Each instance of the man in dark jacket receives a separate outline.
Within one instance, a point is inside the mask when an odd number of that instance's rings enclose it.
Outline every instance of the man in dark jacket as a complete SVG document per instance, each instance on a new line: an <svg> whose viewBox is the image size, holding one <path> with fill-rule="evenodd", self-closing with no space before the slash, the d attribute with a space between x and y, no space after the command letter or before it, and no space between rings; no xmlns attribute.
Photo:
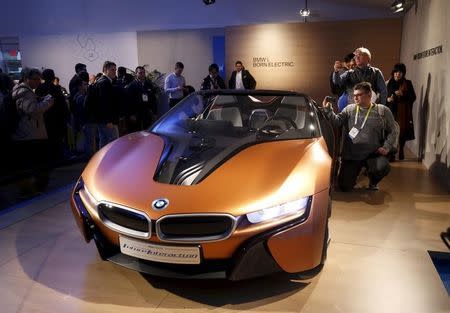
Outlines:
<svg viewBox="0 0 450 313"><path fill-rule="evenodd" d="M241 61L236 61L235 66L236 70L232 72L231 79L230 77L229 84L229 88L232 89L255 89L256 85L256 82L254 78L250 73L249 71L245 69Z"/></svg>
<svg viewBox="0 0 450 313"><path fill-rule="evenodd" d="M55 74L52 69L45 69L42 73L42 78L44 79L44 83L39 85L36 89L35 92L38 97L42 98L49 94L54 98L54 104L45 114L45 124L48 136L50 147L52 151L51 155L55 157L55 161L63 159L66 140L67 130L67 124L70 115L66 100L60 88L54 84Z"/></svg>
<svg viewBox="0 0 450 313"><path fill-rule="evenodd" d="M221 76L219 74L219 69L218 65L214 63L209 66L209 75L206 77L204 79L201 86L201 90L209 90L214 89L212 90L221 89L226 89L225 83Z"/></svg>
<svg viewBox="0 0 450 313"><path fill-rule="evenodd" d="M127 132L133 132L148 128L151 124L153 120L153 117L156 113L155 95L151 85L146 78L144 67L138 66L135 71L136 73L136 79L127 86L127 105L125 110L126 116Z"/></svg>
<svg viewBox="0 0 450 313"><path fill-rule="evenodd" d="M75 85L79 86L81 80L79 76L80 72L86 72L86 65L81 63L77 63L75 66L75 71L76 73L72 78L69 83L69 92L72 98L76 93L77 91Z"/></svg>
<svg viewBox="0 0 450 313"><path fill-rule="evenodd" d="M97 110L95 110L97 114L96 121L98 125L99 137L99 148L101 148L119 137L118 125L119 119L119 106L117 92L113 85L113 80L116 79L116 71L117 69L116 64L110 61L105 61L103 68L103 75L99 78L95 84L95 88L94 92L97 94L96 99Z"/></svg>

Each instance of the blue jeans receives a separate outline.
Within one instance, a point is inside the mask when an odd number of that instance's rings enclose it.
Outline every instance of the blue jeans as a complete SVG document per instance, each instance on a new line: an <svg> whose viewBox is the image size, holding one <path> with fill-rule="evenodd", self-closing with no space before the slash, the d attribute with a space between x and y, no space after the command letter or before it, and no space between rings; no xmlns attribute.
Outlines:
<svg viewBox="0 0 450 313"><path fill-rule="evenodd" d="M85 138L84 147L84 152L86 156L91 157L97 150L98 125L94 123L87 123L83 126L84 140Z"/></svg>
<svg viewBox="0 0 450 313"><path fill-rule="evenodd" d="M119 135L118 126L114 124L112 128L108 128L105 124L98 124L99 140L99 149L100 149L109 143L119 138Z"/></svg>

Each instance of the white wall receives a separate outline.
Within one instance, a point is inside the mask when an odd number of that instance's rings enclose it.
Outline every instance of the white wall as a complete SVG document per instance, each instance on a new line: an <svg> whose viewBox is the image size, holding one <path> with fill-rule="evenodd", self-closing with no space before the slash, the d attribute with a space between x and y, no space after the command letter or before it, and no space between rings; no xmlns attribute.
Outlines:
<svg viewBox="0 0 450 313"><path fill-rule="evenodd" d="M198 90L204 77L208 74L208 67L213 61L213 37L224 35L224 29L200 29L196 30L158 31L138 32L137 36L138 46L138 59L140 65L148 64L148 70L156 69L163 73L168 73L173 72L175 63L180 60L185 65L183 75L186 79L186 84L192 86Z"/></svg>
<svg viewBox="0 0 450 313"><path fill-rule="evenodd" d="M408 144L415 153L419 155L421 144L424 148L424 163L426 167L439 174L450 191L450 76L450 37L449 33L450 29L450 0L418 0L404 18L402 39L401 60L407 67L407 77L412 81L416 91L417 99L414 108L414 118L416 139ZM416 60L413 55L441 45L444 53Z"/></svg>
<svg viewBox="0 0 450 313"><path fill-rule="evenodd" d="M40 68L50 68L54 69L56 75L60 77L61 81L61 85L67 87L71 77L75 74L74 65L77 63L83 63L87 65L87 72L94 74L101 72L103 62L106 60L114 61L118 66L124 66L133 69L137 66L138 62L137 53L137 38L135 32L121 32L119 33L76 34L53 35L20 36L20 47L22 54L22 63L24 67L26 66Z"/></svg>

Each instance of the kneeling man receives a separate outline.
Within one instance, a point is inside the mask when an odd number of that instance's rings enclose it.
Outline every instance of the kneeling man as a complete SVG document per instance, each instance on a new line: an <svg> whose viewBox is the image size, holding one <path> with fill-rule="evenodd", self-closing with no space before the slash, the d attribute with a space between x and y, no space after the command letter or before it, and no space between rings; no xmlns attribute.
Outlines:
<svg viewBox="0 0 450 313"><path fill-rule="evenodd" d="M339 114L334 113L330 103L324 100L323 104L326 116L332 122L334 126L343 127L344 140L342 154L342 161L338 179L339 188L343 191L350 191L354 186L359 173L362 168L366 166L369 178L369 189L374 190L378 190L378 183L389 173L390 169L388 158L388 154L395 152L398 133L392 113L387 107L381 104L376 104L371 102L371 97L372 91L370 83L363 82L356 85L353 89L355 103L349 105Z"/></svg>

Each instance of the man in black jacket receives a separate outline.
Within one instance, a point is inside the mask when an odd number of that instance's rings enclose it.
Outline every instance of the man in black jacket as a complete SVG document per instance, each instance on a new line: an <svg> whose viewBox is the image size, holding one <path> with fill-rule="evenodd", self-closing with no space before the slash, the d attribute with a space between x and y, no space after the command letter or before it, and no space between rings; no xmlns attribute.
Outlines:
<svg viewBox="0 0 450 313"><path fill-rule="evenodd" d="M236 61L235 66L236 70L232 72L231 79L230 77L229 84L229 88L232 89L255 89L256 85L256 82L252 75L251 75L247 69L246 71L241 61Z"/></svg>
<svg viewBox="0 0 450 313"><path fill-rule="evenodd" d="M76 86L79 86L79 83L82 81L80 77L79 76L80 72L86 72L86 65L81 63L77 63L75 66L75 70L76 74L72 77L69 83L69 92L71 97L72 97L76 94L77 90Z"/></svg>
<svg viewBox="0 0 450 313"><path fill-rule="evenodd" d="M44 83L39 85L36 89L35 92L38 97L43 98L50 93L54 100L54 105L48 110L44 114L47 133L51 150L51 156L54 157L54 161L59 161L64 157L64 153L67 152L68 147L66 146L67 122L69 121L70 113L67 106L65 98L60 87L54 85L55 74L52 69L45 69L42 73L42 78L44 79Z"/></svg>
<svg viewBox="0 0 450 313"><path fill-rule="evenodd" d="M144 67L138 66L135 71L136 73L136 79L129 84L126 88L127 92L126 91L128 102L125 110L126 114L126 120L127 132L133 132L148 128L152 123L154 114L156 116L156 101L154 92L151 85L147 79L146 79Z"/></svg>
<svg viewBox="0 0 450 313"><path fill-rule="evenodd" d="M118 127L119 117L119 105L117 92L113 85L113 80L116 79L116 64L110 61L105 61L103 68L103 76L101 76L95 84L95 91L97 94L96 98L98 107L96 121L98 125L99 137L99 147L101 148L119 137Z"/></svg>
<svg viewBox="0 0 450 313"><path fill-rule="evenodd" d="M206 77L204 79L201 86L201 90L209 90L226 89L225 83L221 76L219 74L219 69L218 65L214 63L210 65L208 69L210 74Z"/></svg>

